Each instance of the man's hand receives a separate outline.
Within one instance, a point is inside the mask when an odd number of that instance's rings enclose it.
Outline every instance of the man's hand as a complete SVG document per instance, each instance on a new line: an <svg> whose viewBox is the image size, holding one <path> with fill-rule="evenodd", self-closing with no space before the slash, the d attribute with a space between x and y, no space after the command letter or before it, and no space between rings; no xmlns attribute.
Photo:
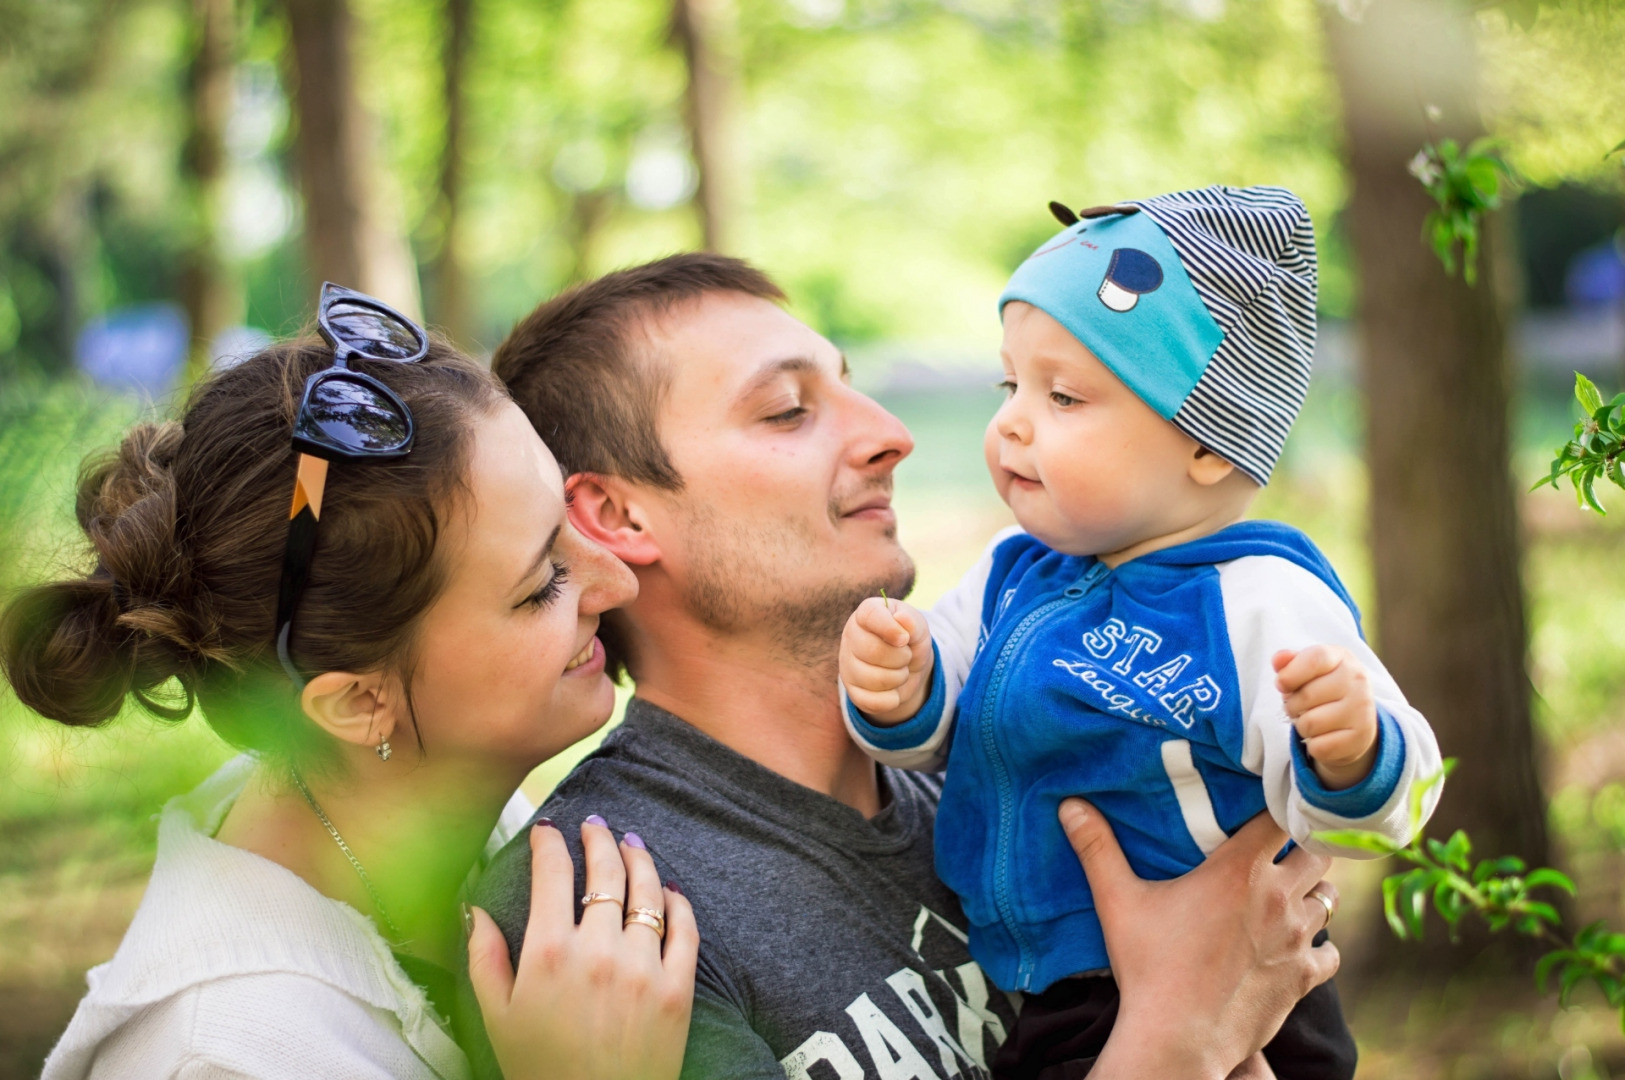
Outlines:
<svg viewBox="0 0 1625 1080"><path fill-rule="evenodd" d="M1091 1076L1093 1080L1140 1080L1152 1076L1199 1080L1221 1080L1263 1047L1304 994L1336 973L1340 957L1334 945L1311 948L1311 940L1330 920L1323 896L1336 907L1336 888L1320 879L1331 860L1295 847L1280 863L1273 862L1288 836L1263 812L1215 850L1203 864L1181 878L1155 882L1139 879L1128 865L1108 823L1090 805L1075 797L1062 803L1059 819L1087 874L1121 996L1120 1016Z"/></svg>
<svg viewBox="0 0 1625 1080"><path fill-rule="evenodd" d="M915 716L928 695L934 658L927 619L924 613L901 601L873 597L865 600L848 620L842 636L839 660L840 677L852 704L878 725L895 725Z"/></svg>
<svg viewBox="0 0 1625 1080"><path fill-rule="evenodd" d="M1300 650L1280 650L1272 659L1287 713L1303 740L1317 775L1326 788L1337 790L1354 786L1367 777L1376 759L1378 732L1376 704L1364 666L1349 650L1336 646L1316 645Z"/></svg>

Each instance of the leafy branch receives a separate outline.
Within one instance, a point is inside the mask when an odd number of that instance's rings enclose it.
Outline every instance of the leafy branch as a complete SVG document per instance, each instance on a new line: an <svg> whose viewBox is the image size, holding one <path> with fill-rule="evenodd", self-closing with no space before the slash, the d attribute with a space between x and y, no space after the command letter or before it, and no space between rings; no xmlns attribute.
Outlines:
<svg viewBox="0 0 1625 1080"><path fill-rule="evenodd" d="M1610 1006L1618 1010L1625 1030L1625 934L1609 931L1603 922L1592 923L1571 938L1562 933L1562 918L1554 905L1531 894L1537 889L1555 889L1574 896L1574 883L1564 874L1548 867L1529 871L1524 861L1512 855L1474 861L1469 836L1459 829L1445 842L1421 836L1426 793L1444 780L1456 763L1449 758L1441 772L1418 784L1411 793L1412 842L1402 846L1379 834L1356 830L1330 831L1316 834L1325 843L1395 857L1411 865L1409 869L1385 877L1382 888L1385 917L1399 939L1422 940L1429 903L1446 924L1452 941L1457 940L1462 922L1469 914L1482 920L1493 933L1509 929L1552 946L1536 965L1536 984L1544 993L1555 972L1560 1003L1566 1004L1575 988L1588 980L1599 988Z"/></svg>
<svg viewBox="0 0 1625 1080"><path fill-rule="evenodd" d="M1584 415L1575 425L1573 438L1557 451L1548 475L1535 484L1531 491L1546 485L1559 488L1559 480L1566 477L1574 488L1579 505L1605 515L1606 511L1595 495L1594 486L1598 478L1606 478L1618 487L1625 488L1625 421L1625 392L1605 403L1595 385L1584 375L1576 373L1575 395Z"/></svg>
<svg viewBox="0 0 1625 1080"><path fill-rule="evenodd" d="M1487 136L1474 140L1464 151L1455 140L1447 138L1425 144L1410 161L1408 168L1437 203L1424 220L1423 233L1451 277L1457 272L1456 250L1459 244L1465 280L1469 286L1476 285L1481 224L1484 214L1501 206L1503 181L1510 187L1518 182L1515 172L1500 154L1498 141Z"/></svg>

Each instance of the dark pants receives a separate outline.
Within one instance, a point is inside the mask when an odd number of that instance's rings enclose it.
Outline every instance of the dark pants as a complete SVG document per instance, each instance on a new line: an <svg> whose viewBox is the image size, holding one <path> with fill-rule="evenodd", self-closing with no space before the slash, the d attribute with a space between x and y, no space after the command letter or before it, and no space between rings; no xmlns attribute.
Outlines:
<svg viewBox="0 0 1625 1080"><path fill-rule="evenodd" d="M1012 1032L996 1054L992 1069L995 1080L1076 1080L1089 1074L1110 1033L1118 1013L1119 995L1115 980L1108 976L1067 978L1041 993L1027 996ZM1357 1062L1357 1049L1342 1016L1338 995L1332 982L1316 987L1293 1009L1275 1038L1264 1048L1264 1055L1280 1080L1353 1080ZM1317 946L1327 938L1324 931L1314 940Z"/></svg>

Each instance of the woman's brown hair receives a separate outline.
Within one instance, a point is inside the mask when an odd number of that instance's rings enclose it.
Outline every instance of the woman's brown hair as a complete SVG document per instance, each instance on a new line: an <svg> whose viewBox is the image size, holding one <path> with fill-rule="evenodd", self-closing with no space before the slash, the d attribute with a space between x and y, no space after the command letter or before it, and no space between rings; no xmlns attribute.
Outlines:
<svg viewBox="0 0 1625 1080"><path fill-rule="evenodd" d="M0 613L0 665L23 704L68 726L96 726L116 717L129 695L155 716L180 720L198 703L216 731L232 745L310 768L332 745L297 709L296 694L275 660L273 621L297 457L290 444L293 419L306 378L332 362L330 349L313 340L273 346L197 385L179 421L137 424L114 451L87 459L80 473L75 512L95 560L85 574L26 588ZM410 680L410 652L416 625L442 589L445 573L434 553L443 519L465 483L473 422L507 398L495 377L441 342L433 342L425 359L413 364L360 360L351 364L386 383L412 411L417 432L407 457L376 463L335 463L330 470L311 573L295 618L290 653L303 671L371 671L393 666Z"/></svg>

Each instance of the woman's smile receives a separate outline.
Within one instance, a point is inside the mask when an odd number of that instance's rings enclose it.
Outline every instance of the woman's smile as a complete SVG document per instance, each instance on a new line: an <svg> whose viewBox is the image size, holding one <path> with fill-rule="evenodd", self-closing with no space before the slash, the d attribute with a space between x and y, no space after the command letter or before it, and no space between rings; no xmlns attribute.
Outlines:
<svg viewBox="0 0 1625 1080"><path fill-rule="evenodd" d="M595 635L590 639L583 650L571 659L564 669L566 674L595 674L603 669L603 651L598 639Z"/></svg>

